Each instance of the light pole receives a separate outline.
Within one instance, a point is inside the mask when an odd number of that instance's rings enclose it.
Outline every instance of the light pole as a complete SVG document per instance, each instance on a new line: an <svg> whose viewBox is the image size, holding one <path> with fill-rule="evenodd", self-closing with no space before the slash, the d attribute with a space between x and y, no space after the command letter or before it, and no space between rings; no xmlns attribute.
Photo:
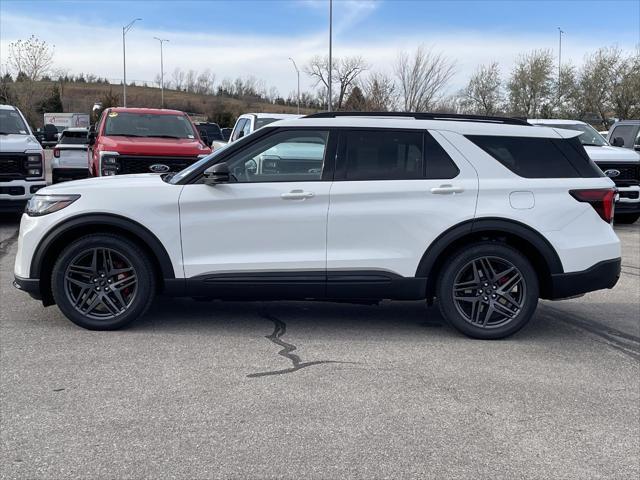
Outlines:
<svg viewBox="0 0 640 480"><path fill-rule="evenodd" d="M300 73L298 68L293 58L289 57L289 58L292 62L297 73L297 113L300 114Z"/></svg>
<svg viewBox="0 0 640 480"><path fill-rule="evenodd" d="M331 112L332 110L332 0L329 0L329 61L328 84L328 111Z"/></svg>
<svg viewBox="0 0 640 480"><path fill-rule="evenodd" d="M164 108L164 90L163 69L163 43L165 42L169 42L169 40L167 39L163 39L156 37L152 37L155 39L159 41L160 43L160 52L161 74L161 80L160 84L161 88L161 108Z"/></svg>
<svg viewBox="0 0 640 480"><path fill-rule="evenodd" d="M127 25L123 26L122 30L123 50L123 106L125 107L127 106L126 99L126 56L125 37L126 33L132 28L134 23L143 19L139 18L136 18Z"/></svg>
<svg viewBox="0 0 640 480"><path fill-rule="evenodd" d="M562 35L566 33L559 27L556 28L558 28L559 36L559 44L558 65L558 85L560 85L561 67L562 44Z"/></svg>

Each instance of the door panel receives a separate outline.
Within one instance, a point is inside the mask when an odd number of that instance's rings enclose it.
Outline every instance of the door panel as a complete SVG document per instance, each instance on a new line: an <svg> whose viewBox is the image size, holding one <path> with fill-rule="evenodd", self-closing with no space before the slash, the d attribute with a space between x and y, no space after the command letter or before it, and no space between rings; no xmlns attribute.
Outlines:
<svg viewBox="0 0 640 480"><path fill-rule="evenodd" d="M459 171L454 178L440 179L415 178L411 179L352 181L335 181L332 187L329 212L327 242L327 268L329 272L343 270L382 270L406 277L413 277L423 254L436 237L455 224L474 217L478 186L477 174L471 165L447 142L436 132L432 132L433 136L455 163ZM346 147L341 146L337 171L344 170ZM425 145L426 177L430 171L443 171L447 169L430 169L429 150ZM328 287L328 296L339 294L339 289L332 290L331 281ZM385 163L378 158L373 164L381 165ZM413 170L407 170L407 175L414 175ZM365 159L359 157L358 162L365 163ZM399 146L399 151L405 147Z"/></svg>

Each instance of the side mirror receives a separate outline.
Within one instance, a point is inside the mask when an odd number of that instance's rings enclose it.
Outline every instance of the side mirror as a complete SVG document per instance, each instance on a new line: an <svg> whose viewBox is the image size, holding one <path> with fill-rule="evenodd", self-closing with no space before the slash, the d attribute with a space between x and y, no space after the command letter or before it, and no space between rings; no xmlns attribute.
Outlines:
<svg viewBox="0 0 640 480"><path fill-rule="evenodd" d="M211 145L211 141L207 135L202 133L203 134L200 134L201 139L204 144L210 147Z"/></svg>
<svg viewBox="0 0 640 480"><path fill-rule="evenodd" d="M242 131L239 132L237 138L237 139L241 139L240 138L244 137L245 133L243 129Z"/></svg>
<svg viewBox="0 0 640 480"><path fill-rule="evenodd" d="M213 186L222 183L227 183L230 179L230 171L228 166L225 162L221 162L212 166L208 168L204 171L204 183Z"/></svg>
<svg viewBox="0 0 640 480"><path fill-rule="evenodd" d="M621 137L615 137L613 140L612 145L618 147L624 147L624 139Z"/></svg>

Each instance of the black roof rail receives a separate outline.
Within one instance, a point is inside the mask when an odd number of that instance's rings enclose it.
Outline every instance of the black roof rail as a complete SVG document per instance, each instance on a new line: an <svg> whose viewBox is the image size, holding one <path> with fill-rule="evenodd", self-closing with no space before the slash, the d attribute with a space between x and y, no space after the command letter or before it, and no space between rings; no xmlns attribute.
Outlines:
<svg viewBox="0 0 640 480"><path fill-rule="evenodd" d="M440 113L414 112L351 112L342 111L338 112L321 112L310 114L303 118L326 118L349 117L400 117L413 118L419 120L434 120L457 121L497 123L530 126L526 119L506 117L475 115Z"/></svg>

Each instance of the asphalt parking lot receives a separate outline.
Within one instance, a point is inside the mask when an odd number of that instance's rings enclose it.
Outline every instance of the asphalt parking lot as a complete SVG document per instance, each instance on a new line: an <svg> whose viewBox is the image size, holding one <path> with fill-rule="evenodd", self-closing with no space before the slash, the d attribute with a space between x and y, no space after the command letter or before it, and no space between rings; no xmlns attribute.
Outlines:
<svg viewBox="0 0 640 480"><path fill-rule="evenodd" d="M616 228L623 242L623 273L617 288L562 302L542 302L532 324L508 340L489 342L466 339L444 324L436 308L426 308L422 302L388 302L378 306L299 302L241 303L159 299L141 321L123 332L90 332L74 326L54 307L45 308L11 286L19 218L0 218L0 375L1 431L0 478L367 478L638 478L640 471L640 223Z"/></svg>

